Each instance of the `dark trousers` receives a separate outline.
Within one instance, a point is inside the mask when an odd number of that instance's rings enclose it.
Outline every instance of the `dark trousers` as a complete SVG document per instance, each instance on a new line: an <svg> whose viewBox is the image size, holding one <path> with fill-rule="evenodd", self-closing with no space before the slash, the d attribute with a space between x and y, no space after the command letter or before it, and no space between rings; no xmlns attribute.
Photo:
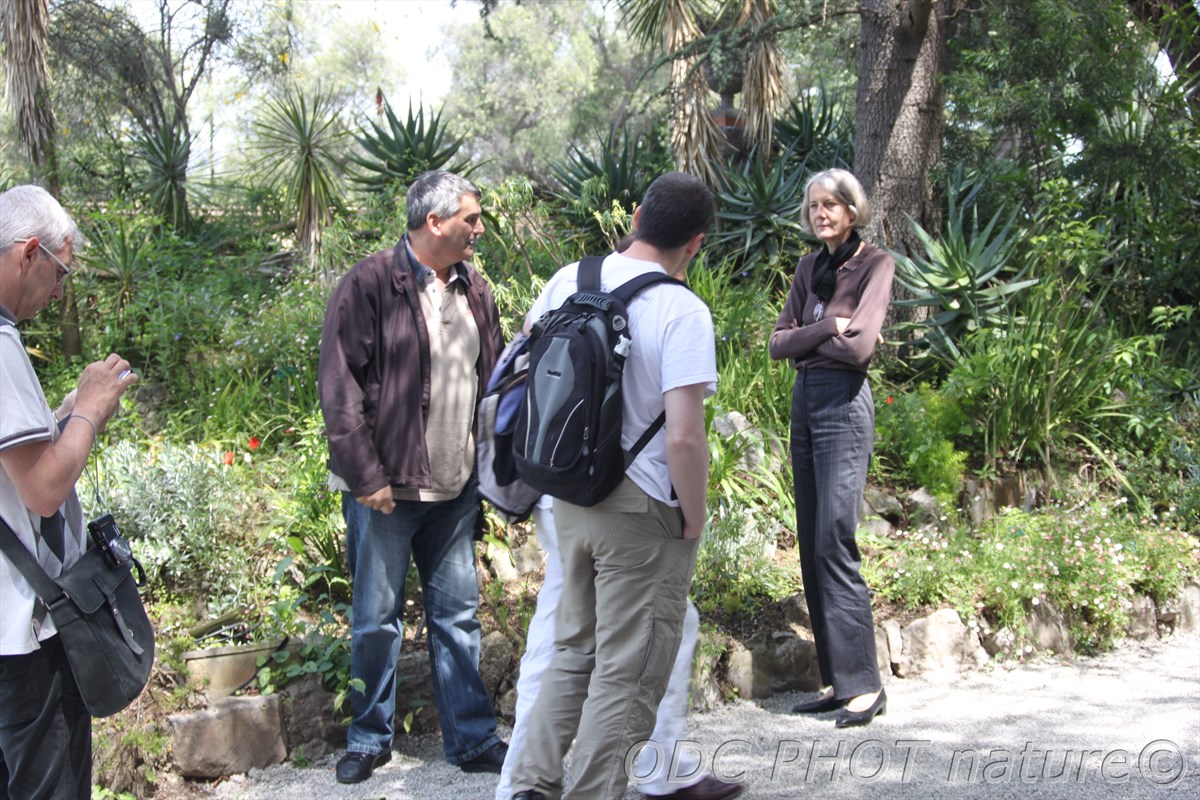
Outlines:
<svg viewBox="0 0 1200 800"><path fill-rule="evenodd" d="M87 800L91 794L91 718L84 705L59 638L55 636L41 643L41 648L29 654L0 656L0 800Z"/></svg>
<svg viewBox="0 0 1200 800"><path fill-rule="evenodd" d="M874 404L866 375L852 371L800 368L793 390L791 443L798 540L804 588L823 682L833 687L836 698L846 699L880 690L869 590L860 574L860 555L854 538L874 439Z"/></svg>

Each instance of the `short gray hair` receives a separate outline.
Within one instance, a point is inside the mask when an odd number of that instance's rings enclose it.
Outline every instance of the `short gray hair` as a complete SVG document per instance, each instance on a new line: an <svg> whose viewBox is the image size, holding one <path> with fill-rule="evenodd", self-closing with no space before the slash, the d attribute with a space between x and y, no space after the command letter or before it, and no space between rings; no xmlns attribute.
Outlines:
<svg viewBox="0 0 1200 800"><path fill-rule="evenodd" d="M804 190L804 200L801 212L801 226L809 233L814 233L809 206L811 188L815 185L819 185L831 194L839 202L847 206L852 216L852 228L864 228L868 226L872 218L869 202L861 184L853 174L846 170L833 168L812 175L806 183Z"/></svg>
<svg viewBox="0 0 1200 800"><path fill-rule="evenodd" d="M67 245L82 246L82 237L73 219L52 195L37 185L18 185L0 194L0 251L5 251L15 245L15 239L37 237L43 246L54 254L62 251Z"/></svg>
<svg viewBox="0 0 1200 800"><path fill-rule="evenodd" d="M410 232L424 227L428 213L433 213L440 217L447 218L454 216L460 210L462 195L471 194L478 199L480 192L472 182L456 174L443 170L434 170L419 175L408 188L406 199L407 228Z"/></svg>

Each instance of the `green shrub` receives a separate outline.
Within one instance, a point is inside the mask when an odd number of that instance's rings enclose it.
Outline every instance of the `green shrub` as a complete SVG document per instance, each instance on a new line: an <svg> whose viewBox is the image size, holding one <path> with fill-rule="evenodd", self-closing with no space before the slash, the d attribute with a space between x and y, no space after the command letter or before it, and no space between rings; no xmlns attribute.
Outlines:
<svg viewBox="0 0 1200 800"><path fill-rule="evenodd" d="M250 454L223 453L217 447L154 441L145 450L135 442L122 441L102 449L96 459L95 477L101 497L96 498L86 477L79 491L88 518L110 511L132 544L135 554L146 568L155 597L194 599L216 614L250 604L260 577L269 573L274 560L258 551L257 536L261 515L252 486L254 476L241 474L254 468L245 463Z"/></svg>
<svg viewBox="0 0 1200 800"><path fill-rule="evenodd" d="M795 590L799 577L794 571L779 564L774 559L779 523L773 515L742 508L724 516L713 516L699 546L691 593L693 599L702 612L720 609L729 612L743 611L761 602L777 602Z"/></svg>
<svg viewBox="0 0 1200 800"><path fill-rule="evenodd" d="M914 607L948 604L985 630L1008 627L1023 641L1029 636L1028 618L1036 606L1047 603L1063 615L1075 649L1085 652L1102 651L1123 635L1133 594L1146 594L1160 602L1176 594L1185 582L1200 576L1200 539L1172 527L1167 519L1140 519L1129 514L1125 500L1110 502L1084 496L1029 513L1009 508L974 534L966 530L923 528L913 532L899 531L890 540L871 542L864 572L873 575L872 586L884 597Z"/></svg>
<svg viewBox="0 0 1200 800"><path fill-rule="evenodd" d="M889 394L876 397L876 457L886 462L889 475L894 479L923 487L945 504L951 506L956 504L966 462L966 453L957 449L955 443L963 434L968 419L953 398L935 391L928 384L920 384L914 392Z"/></svg>

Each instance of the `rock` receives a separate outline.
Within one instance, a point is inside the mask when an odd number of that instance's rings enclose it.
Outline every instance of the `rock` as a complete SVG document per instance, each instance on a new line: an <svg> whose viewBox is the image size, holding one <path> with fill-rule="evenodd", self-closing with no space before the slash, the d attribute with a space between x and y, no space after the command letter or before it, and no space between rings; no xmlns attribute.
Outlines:
<svg viewBox="0 0 1200 800"><path fill-rule="evenodd" d="M482 638L480 653L480 675L489 694L494 699L500 697L507 685L512 683L512 677L518 662L514 646L505 635L498 631L491 631Z"/></svg>
<svg viewBox="0 0 1200 800"><path fill-rule="evenodd" d="M514 564L513 556L509 548L489 542L486 547L486 553L488 561L497 578L505 583L517 580L519 576L518 571Z"/></svg>
<svg viewBox="0 0 1200 800"><path fill-rule="evenodd" d="M884 633L887 643L886 651L889 659L888 673L900 676L900 661L903 651L903 639L901 627L897 620L887 619L879 627Z"/></svg>
<svg viewBox="0 0 1200 800"><path fill-rule="evenodd" d="M210 708L188 714L174 715L168 718L174 733L173 752L181 774L190 778L217 778L280 763L285 760L287 753L284 740L280 698L275 695L252 697L231 697L218 700Z"/></svg>
<svg viewBox="0 0 1200 800"><path fill-rule="evenodd" d="M1165 628L1165 633L1186 632L1193 632L1200 628L1200 585L1191 583L1184 586L1181 594L1159 605L1156 611L1159 624Z"/></svg>
<svg viewBox="0 0 1200 800"><path fill-rule="evenodd" d="M880 538L886 538L890 537L895 527L887 520L877 517L871 517L864 520L860 525L860 529L865 530L867 533Z"/></svg>
<svg viewBox="0 0 1200 800"><path fill-rule="evenodd" d="M1127 637L1136 640L1143 640L1156 636L1158 627L1155 604L1151 598L1136 594L1129 602L1129 618L1125 631Z"/></svg>
<svg viewBox="0 0 1200 800"><path fill-rule="evenodd" d="M733 411L726 414L714 416L711 425L712 431L726 438L732 437L751 429L751 425L747 418L739 412Z"/></svg>
<svg viewBox="0 0 1200 800"><path fill-rule="evenodd" d="M995 507L991 490L987 484L975 479L966 479L960 498L960 505L966 508L969 521L971 526L976 529L993 516Z"/></svg>
<svg viewBox="0 0 1200 800"><path fill-rule="evenodd" d="M955 610L941 609L926 617L915 621L902 630L902 651L899 660L892 654L892 660L898 664L897 675L907 677L920 674L935 679L952 680L962 671L978 668L987 662L988 658L973 631L964 624Z"/></svg>
<svg viewBox="0 0 1200 800"><path fill-rule="evenodd" d="M941 504L937 499L924 488L919 488L908 495L908 501L922 511L928 516L935 518L941 513Z"/></svg>
<svg viewBox="0 0 1200 800"><path fill-rule="evenodd" d="M345 744L345 729L336 723L333 705L334 694L323 687L321 676L313 674L287 684L282 693L283 723L288 754L293 758L301 755L312 762L338 749Z"/></svg>
<svg viewBox="0 0 1200 800"><path fill-rule="evenodd" d="M396 729L398 733L405 730L404 722L408 715L413 714L408 732L433 732L439 729L437 710L433 700L431 670L428 653L414 648L407 647L402 649L397 663L396 678Z"/></svg>
<svg viewBox="0 0 1200 800"><path fill-rule="evenodd" d="M728 679L742 698L749 699L768 697L777 693L796 690L815 691L822 688L815 646L811 640L801 638L795 631L785 630L759 636L744 644L735 641L730 651L728 666Z"/></svg>
<svg viewBox="0 0 1200 800"><path fill-rule="evenodd" d="M721 635L711 631L700 630L692 667L689 694L689 708L696 711L709 711L718 707L725 700L717 678L719 663L726 649L726 643Z"/></svg>
<svg viewBox="0 0 1200 800"><path fill-rule="evenodd" d="M515 686L506 691L495 703L498 716L503 718L511 723L515 720L515 710L517 702L517 694Z"/></svg>
<svg viewBox="0 0 1200 800"><path fill-rule="evenodd" d="M811 631L812 625L806 599L803 592L798 592L780 601L780 608L786 621L800 626Z"/></svg>
<svg viewBox="0 0 1200 800"><path fill-rule="evenodd" d="M1066 655L1072 652L1069 630L1062 614L1049 602L1043 601L1033 607L1029 622L1031 643L1037 650L1050 651L1059 655Z"/></svg>
<svg viewBox="0 0 1200 800"><path fill-rule="evenodd" d="M538 542L536 536L530 535L522 543L511 550L512 557L516 571L521 576L526 576L536 572L543 568L545 557L545 553Z"/></svg>
<svg viewBox="0 0 1200 800"><path fill-rule="evenodd" d="M982 644L986 652L993 657L999 654L1005 657L1013 656L1017 643L1017 639L1013 629L1006 627L991 631L982 637Z"/></svg>
<svg viewBox="0 0 1200 800"><path fill-rule="evenodd" d="M887 632L881 627L875 626L875 642L877 667L881 681L885 685L891 681L892 673L889 642Z"/></svg>
<svg viewBox="0 0 1200 800"><path fill-rule="evenodd" d="M877 487L869 485L865 487L863 500L865 508L863 513L864 517L874 514L894 522L901 520L904 514L902 505L894 496Z"/></svg>

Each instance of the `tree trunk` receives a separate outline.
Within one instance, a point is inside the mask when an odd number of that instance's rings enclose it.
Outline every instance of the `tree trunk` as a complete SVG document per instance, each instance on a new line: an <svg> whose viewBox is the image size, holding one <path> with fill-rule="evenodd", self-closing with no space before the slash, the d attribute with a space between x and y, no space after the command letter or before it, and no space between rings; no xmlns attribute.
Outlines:
<svg viewBox="0 0 1200 800"><path fill-rule="evenodd" d="M918 245L904 214L908 214L929 231L940 231L941 214L932 179L934 168L940 162L944 124L944 92L941 79L945 50L947 0L864 0L859 41L859 71L856 100L855 172L870 199L875 217L871 232L876 242L907 253Z"/></svg>

